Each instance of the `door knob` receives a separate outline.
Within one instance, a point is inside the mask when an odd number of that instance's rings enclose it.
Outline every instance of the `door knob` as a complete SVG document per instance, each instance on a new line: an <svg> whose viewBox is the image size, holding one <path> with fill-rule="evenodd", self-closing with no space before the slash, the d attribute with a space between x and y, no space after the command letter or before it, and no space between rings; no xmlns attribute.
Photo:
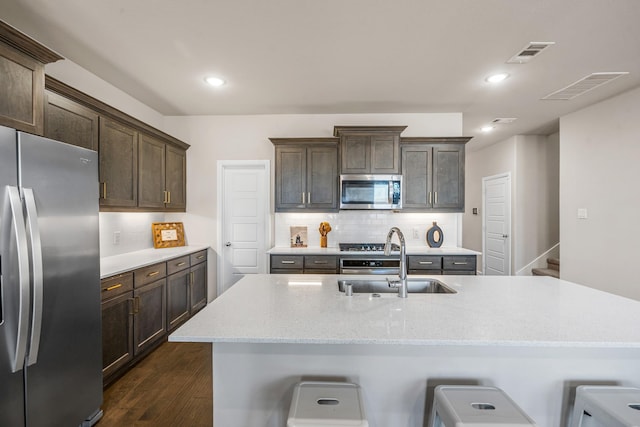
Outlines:
<svg viewBox="0 0 640 427"><path fill-rule="evenodd" d="M231 246L231 242L226 242L225 245L226 247L230 247Z"/></svg>

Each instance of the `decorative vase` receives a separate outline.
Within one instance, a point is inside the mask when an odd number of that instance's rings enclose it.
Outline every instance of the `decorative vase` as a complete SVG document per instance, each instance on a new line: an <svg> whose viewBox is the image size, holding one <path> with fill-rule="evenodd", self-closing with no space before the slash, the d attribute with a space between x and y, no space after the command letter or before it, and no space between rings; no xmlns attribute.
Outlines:
<svg viewBox="0 0 640 427"><path fill-rule="evenodd" d="M443 234L442 229L438 226L435 220L432 227L427 231L426 238L428 245L433 248L437 248L441 247L444 238Z"/></svg>
<svg viewBox="0 0 640 427"><path fill-rule="evenodd" d="M322 248L326 248L327 246L327 236L320 236L320 247Z"/></svg>

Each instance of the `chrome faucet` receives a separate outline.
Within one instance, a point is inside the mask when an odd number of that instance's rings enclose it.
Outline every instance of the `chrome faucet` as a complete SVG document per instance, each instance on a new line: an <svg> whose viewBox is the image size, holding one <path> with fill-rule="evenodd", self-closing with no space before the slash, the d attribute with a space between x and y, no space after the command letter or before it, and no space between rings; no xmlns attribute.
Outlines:
<svg viewBox="0 0 640 427"><path fill-rule="evenodd" d="M400 244L400 254L399 277L399 281L391 281L387 280L390 287L398 289L398 297L403 298L407 298L408 295L407 280L406 251L406 245L404 236L401 230L397 227L392 227L388 233L385 244L384 251L385 256L389 255L391 251L391 240L395 232L398 236Z"/></svg>

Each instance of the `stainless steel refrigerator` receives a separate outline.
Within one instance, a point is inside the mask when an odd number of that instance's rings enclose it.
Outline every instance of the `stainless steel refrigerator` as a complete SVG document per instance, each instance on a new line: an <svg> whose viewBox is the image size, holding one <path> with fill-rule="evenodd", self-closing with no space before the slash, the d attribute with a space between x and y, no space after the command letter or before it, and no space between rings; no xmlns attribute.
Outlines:
<svg viewBox="0 0 640 427"><path fill-rule="evenodd" d="M0 126L0 426L68 426L89 425L101 416L102 392L102 372L98 208L98 160L96 152L50 140Z"/></svg>

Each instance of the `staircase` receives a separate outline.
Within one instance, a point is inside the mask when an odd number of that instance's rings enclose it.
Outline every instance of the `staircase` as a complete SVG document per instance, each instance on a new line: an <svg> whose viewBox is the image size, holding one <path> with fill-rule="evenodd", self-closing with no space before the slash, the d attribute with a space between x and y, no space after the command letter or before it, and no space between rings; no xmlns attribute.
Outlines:
<svg viewBox="0 0 640 427"><path fill-rule="evenodd" d="M547 258L547 268L533 268L531 271L534 276L549 276L559 278L560 274L560 260L556 258Z"/></svg>

